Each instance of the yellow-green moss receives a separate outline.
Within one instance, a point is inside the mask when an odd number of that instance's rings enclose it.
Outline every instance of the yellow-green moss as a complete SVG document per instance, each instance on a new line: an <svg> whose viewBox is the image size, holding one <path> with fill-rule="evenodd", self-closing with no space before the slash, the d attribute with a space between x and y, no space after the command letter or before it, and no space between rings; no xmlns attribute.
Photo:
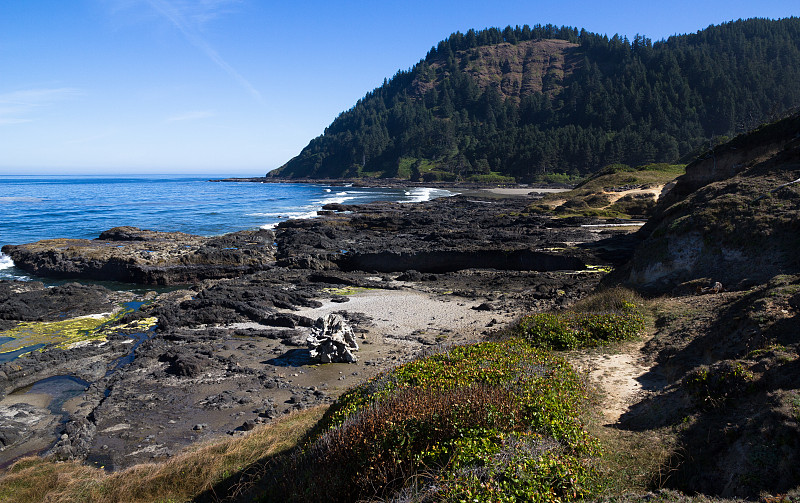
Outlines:
<svg viewBox="0 0 800 503"><path fill-rule="evenodd" d="M76 343L91 340L104 341L109 334L120 330L139 331L145 331L154 327L158 319L151 317L138 320L122 325L114 325L123 316L132 310L125 309L102 315L90 315L65 320L48 322L23 322L11 329L0 333L0 337L9 337L14 339L3 344L1 353L9 352L41 344L55 344L60 348L68 348Z"/></svg>
<svg viewBox="0 0 800 503"><path fill-rule="evenodd" d="M348 287L334 288L326 288L322 290L324 292L330 295L341 296L349 296L364 292L371 290L374 290L374 288L357 287L353 286L346 286Z"/></svg>

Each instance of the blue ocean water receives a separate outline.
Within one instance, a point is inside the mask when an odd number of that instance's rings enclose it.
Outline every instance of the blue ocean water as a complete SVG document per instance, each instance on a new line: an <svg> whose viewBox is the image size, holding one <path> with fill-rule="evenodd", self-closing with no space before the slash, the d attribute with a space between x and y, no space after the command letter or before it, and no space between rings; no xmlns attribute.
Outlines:
<svg viewBox="0 0 800 503"><path fill-rule="evenodd" d="M452 194L445 190L424 188L362 188L306 184L209 182L209 177L143 175L139 176L0 176L0 245L25 243L54 238L95 238L104 230L125 225L160 231L178 231L201 235L217 235L244 229L271 228L284 219L313 217L324 204L335 202L356 204L379 200L417 202ZM25 279L25 273L15 268L8 257L0 254L0 279Z"/></svg>

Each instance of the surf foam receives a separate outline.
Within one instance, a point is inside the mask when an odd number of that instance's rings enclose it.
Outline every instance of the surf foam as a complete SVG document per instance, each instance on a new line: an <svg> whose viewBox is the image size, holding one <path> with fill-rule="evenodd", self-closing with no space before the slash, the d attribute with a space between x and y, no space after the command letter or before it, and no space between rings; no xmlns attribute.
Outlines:
<svg viewBox="0 0 800 503"><path fill-rule="evenodd" d="M9 269L15 266L12 259L8 256L0 252L0 270Z"/></svg>

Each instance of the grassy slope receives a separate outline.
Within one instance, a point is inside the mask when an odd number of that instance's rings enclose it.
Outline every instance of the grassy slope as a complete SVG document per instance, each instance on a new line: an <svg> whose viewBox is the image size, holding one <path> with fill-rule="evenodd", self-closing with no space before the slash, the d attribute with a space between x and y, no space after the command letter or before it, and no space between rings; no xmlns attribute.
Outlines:
<svg viewBox="0 0 800 503"><path fill-rule="evenodd" d="M224 487L225 480L237 480L241 475L244 468L256 469L263 460L273 458L294 446L322 416L327 407L320 407L291 415L268 427L257 429L245 437L228 439L194 448L166 462L138 465L122 471L109 474L99 469L72 462L56 463L35 457L22 459L0 476L0 501L11 503L56 502L115 502L124 503L189 501L218 486Z"/></svg>
<svg viewBox="0 0 800 503"><path fill-rule="evenodd" d="M662 187L684 173L684 165L651 164L633 168L623 165L612 165L593 175L569 192L547 195L531 206L531 211L549 213L560 217L579 216L592 216L604 218L648 218L655 207L655 203Z"/></svg>

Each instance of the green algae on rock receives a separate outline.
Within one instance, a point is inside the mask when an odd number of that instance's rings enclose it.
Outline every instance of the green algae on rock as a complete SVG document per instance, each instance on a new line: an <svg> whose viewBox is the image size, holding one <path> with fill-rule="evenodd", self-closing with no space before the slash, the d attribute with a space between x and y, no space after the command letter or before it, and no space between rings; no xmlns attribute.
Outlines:
<svg viewBox="0 0 800 503"><path fill-rule="evenodd" d="M157 318L145 318L122 325L114 326L124 315L130 313L131 309L122 309L116 312L83 316L60 321L42 322L21 322L16 327L0 333L0 337L13 339L2 345L0 354L44 344L55 344L57 348L66 349L85 341L105 341L109 334L123 330L147 331L156 324Z"/></svg>

